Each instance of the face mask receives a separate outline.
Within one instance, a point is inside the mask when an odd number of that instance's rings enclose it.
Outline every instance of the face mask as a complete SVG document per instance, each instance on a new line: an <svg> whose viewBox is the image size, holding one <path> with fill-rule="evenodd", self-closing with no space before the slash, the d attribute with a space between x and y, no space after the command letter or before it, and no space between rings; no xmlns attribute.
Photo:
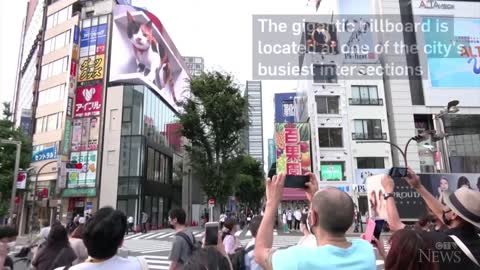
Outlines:
<svg viewBox="0 0 480 270"><path fill-rule="evenodd" d="M15 248L16 244L16 241L11 241L13 242L8 242L7 244L8 248L12 249Z"/></svg>

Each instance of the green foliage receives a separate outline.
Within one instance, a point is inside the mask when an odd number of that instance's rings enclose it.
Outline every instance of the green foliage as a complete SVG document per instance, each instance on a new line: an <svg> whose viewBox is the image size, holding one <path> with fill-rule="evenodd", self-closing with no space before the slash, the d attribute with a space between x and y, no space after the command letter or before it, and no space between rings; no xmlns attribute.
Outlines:
<svg viewBox="0 0 480 270"><path fill-rule="evenodd" d="M16 146L9 144L0 144L0 215L4 215L8 210L8 206L11 194L12 185L16 153ZM20 130L14 128L14 124L11 118L12 115L9 103L3 103L3 117L0 121L0 138L5 139L10 139L23 142L22 143L20 164L20 168L28 168L31 161L32 151L31 139L23 134Z"/></svg>
<svg viewBox="0 0 480 270"><path fill-rule="evenodd" d="M256 160L250 156L242 156L237 159L236 164L238 170L235 176L235 195L238 200L244 205L251 209L256 209L260 208L261 199L263 198L265 191L264 180L265 182L264 174L261 163Z"/></svg>
<svg viewBox="0 0 480 270"><path fill-rule="evenodd" d="M189 154L192 166L201 181L204 191L209 198L213 198L222 205L226 202L228 197L233 192L232 173L235 169L232 163L242 151L241 143L242 131L249 124L246 109L247 101L241 94L239 87L235 84L231 75L218 72L208 72L191 79L190 83L191 97L187 99L183 107L184 112L179 118L182 125L182 134L190 141L190 145L185 148Z"/></svg>

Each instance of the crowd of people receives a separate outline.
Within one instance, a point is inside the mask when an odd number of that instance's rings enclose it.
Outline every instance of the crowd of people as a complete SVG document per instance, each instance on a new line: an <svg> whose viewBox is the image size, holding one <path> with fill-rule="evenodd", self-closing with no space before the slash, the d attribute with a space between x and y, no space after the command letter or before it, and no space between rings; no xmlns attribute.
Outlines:
<svg viewBox="0 0 480 270"><path fill-rule="evenodd" d="M291 220L293 230L297 229L304 234L297 245L285 249L275 250L272 245L275 219L283 191L285 175L280 174L266 181L266 204L262 215L253 216L247 223L253 238L243 247L235 233L239 221L231 216L222 217L217 244L212 246L206 245L204 239L196 239L191 228L186 225L186 212L182 209L172 209L168 214L168 222L176 230L169 257L171 270L211 270L224 269L229 270L244 269L249 270L272 269L276 270L305 269L376 269L376 256L384 258L384 268L388 270L479 269L480 251L480 193L465 186L450 194L444 194L440 200L427 191L416 174L410 168L405 179L422 197L430 211L413 226L402 223L399 217L394 196L384 196L389 228L393 233L389 239L390 249L386 253L382 237L368 241L361 239L347 239L346 234L356 218L355 206L349 194L335 188L327 188L320 190L314 174L310 174L305 190L309 204L308 208L291 210L284 213L287 226ZM106 207L98 210L88 221L77 218L75 225L63 226L59 221L50 226L46 222L37 237L41 243L33 258L32 267L38 270L88 270L119 269L145 270L149 267L143 259L116 255L131 222L123 212ZM17 235L16 229L6 226L0 228L0 264L10 269L14 264L7 254L14 245ZM395 183L390 176L383 176L381 181L386 194L394 193Z"/></svg>

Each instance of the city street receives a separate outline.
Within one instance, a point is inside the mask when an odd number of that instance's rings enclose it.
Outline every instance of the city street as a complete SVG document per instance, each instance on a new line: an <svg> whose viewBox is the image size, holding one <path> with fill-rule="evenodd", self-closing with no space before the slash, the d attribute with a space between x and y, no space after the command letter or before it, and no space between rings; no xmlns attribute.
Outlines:
<svg viewBox="0 0 480 270"><path fill-rule="evenodd" d="M129 256L140 256L145 258L151 270L159 270L168 269L169 263L168 257L174 237L175 232L171 229L164 229L162 230L152 231L145 234L131 234L125 237L125 240L123 249L127 251ZM293 232L289 234L278 233L275 229L274 234L273 248L281 249L296 245L302 236L299 232ZM237 231L236 235L244 247L249 242L252 237L249 231L246 228L242 231ZM204 233L204 229L196 227L193 232L197 240L202 240ZM377 255L377 269L383 269L383 260L379 259ZM359 239L358 235L354 236L353 234L348 237L348 239ZM388 249L386 242L385 244L386 249Z"/></svg>

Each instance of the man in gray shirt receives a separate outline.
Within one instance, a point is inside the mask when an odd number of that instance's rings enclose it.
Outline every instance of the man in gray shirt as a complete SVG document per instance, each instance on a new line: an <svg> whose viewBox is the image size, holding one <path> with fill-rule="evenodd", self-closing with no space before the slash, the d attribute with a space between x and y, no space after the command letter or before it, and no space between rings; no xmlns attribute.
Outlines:
<svg viewBox="0 0 480 270"><path fill-rule="evenodd" d="M173 270L180 269L182 265L186 262L192 253L194 248L195 243L195 239L191 231L186 228L185 224L186 218L186 212L182 209L172 209L169 213L169 222L174 228L176 232L174 241L172 245L172 249L168 258L171 262L169 270Z"/></svg>

